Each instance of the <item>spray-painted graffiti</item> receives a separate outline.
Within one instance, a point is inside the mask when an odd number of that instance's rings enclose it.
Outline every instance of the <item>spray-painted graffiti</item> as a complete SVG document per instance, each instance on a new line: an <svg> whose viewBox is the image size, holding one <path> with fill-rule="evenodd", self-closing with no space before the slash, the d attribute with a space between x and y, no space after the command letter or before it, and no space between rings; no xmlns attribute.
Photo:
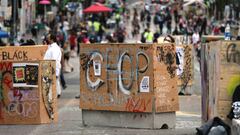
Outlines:
<svg viewBox="0 0 240 135"><path fill-rule="evenodd" d="M139 74L142 74L146 72L149 66L150 60L147 54L142 51L138 51L135 57L136 57L136 66L133 65L133 60L134 56L130 55L129 50L125 50L120 53L120 49L119 52L119 57L115 56L114 57L116 58L112 58L109 54L114 50L108 49L107 48L106 54L104 57L102 53L101 53L97 51L94 51L86 53L82 53L80 59L81 57L81 67L85 72L85 79L87 83L88 88L93 91L95 91L99 88L106 82L108 87L109 85L109 80L115 79L113 78L109 78L109 74L117 74L117 78L116 79L118 86L119 92L120 90L123 94L130 95L130 91L133 85L135 79L136 79L138 84L139 80ZM106 81L104 81L104 78L97 77L94 82L91 80L90 73L90 69L93 65L93 60L98 58L102 64L103 65L105 60L106 62L105 69L104 71L106 71L107 77ZM146 60L146 65L142 67L139 66L141 61L139 61L139 57L141 57ZM123 66L124 63L129 63L130 69L130 71L124 71ZM123 77L123 74L127 74L125 73L129 74L129 78ZM124 81L125 80L129 80L128 84L123 83ZM112 63L113 60L116 60L115 64ZM111 58L111 62L110 64L110 60ZM134 79L134 75L135 73L135 77Z"/></svg>
<svg viewBox="0 0 240 135"><path fill-rule="evenodd" d="M24 61L28 60L28 52L26 51L17 51L19 50L15 51L12 55L10 52L2 51L0 56L1 58L0 59L5 60L24 60L22 61L26 60Z"/></svg>
<svg viewBox="0 0 240 135"><path fill-rule="evenodd" d="M151 47L147 46L138 47L134 46L129 46L129 48L123 45L122 47L112 45L114 46L108 47L100 47L92 48L91 46L81 49L80 60L81 70L81 74L80 80L81 84L81 93L80 104L81 108L85 109L108 110L118 111L139 112L150 112L153 105L147 102L152 102L152 98L150 95L152 94L153 86L150 82L152 81L151 74L152 74L151 57L148 56L151 55L150 50ZM147 86L147 91L145 92L139 91L142 85ZM143 77L149 78L146 82L141 84ZM97 68L98 70L97 74L95 73ZM143 99L142 95L146 96Z"/></svg>
<svg viewBox="0 0 240 135"><path fill-rule="evenodd" d="M6 105L6 104L4 100L4 88L11 89L12 87L12 78L11 80L12 71L11 73L12 67L12 63L8 62L10 63L2 63L1 61L0 66L0 119L3 119L4 118L3 113L4 110L3 109Z"/></svg>
<svg viewBox="0 0 240 135"><path fill-rule="evenodd" d="M175 46L167 45L157 46L157 47L149 45L125 45L115 44L113 45L95 45L97 46L85 45L81 46L80 59L80 91L81 95L80 102L80 108L88 110L103 110L116 111L139 112L152 112L154 105L156 109L159 106L168 108L164 110L157 109L158 112L163 112L177 110L178 100L174 97L178 95L175 91L176 87L176 78L174 78L176 70L175 62L176 58ZM157 80L156 73L166 80L165 81ZM97 74L95 74L95 70L101 68ZM164 84L164 88L160 86ZM157 51L157 58L155 54ZM157 93L157 96L153 95Z"/></svg>
<svg viewBox="0 0 240 135"><path fill-rule="evenodd" d="M37 115L37 102L26 102L20 103L22 102L15 102L17 103L11 102L13 103L8 104L7 109L7 113L11 116L20 116L30 118L35 118Z"/></svg>
<svg viewBox="0 0 240 135"><path fill-rule="evenodd" d="M159 62L162 62L167 65L167 70L171 78L174 78L176 74L176 72L175 74L176 66L174 66L175 60L176 60L176 56L175 52L174 47L173 45L168 45L170 46L158 46L156 51L157 57Z"/></svg>
<svg viewBox="0 0 240 135"><path fill-rule="evenodd" d="M87 102L92 101L90 102L97 106L102 107L103 107L120 106L127 103L128 99L130 98L129 96L125 96L115 97L108 93L96 93L96 92L91 95L85 94L86 93L81 93L81 97L83 102Z"/></svg>
<svg viewBox="0 0 240 135"><path fill-rule="evenodd" d="M188 46L184 46L184 70L180 77L180 78L182 82L181 89L185 89L190 81L191 79L192 81L192 71L190 70L192 70L191 66L192 68L192 63L191 52L191 48Z"/></svg>
<svg viewBox="0 0 240 135"><path fill-rule="evenodd" d="M8 92L8 98L9 102L6 106L6 112L11 116L18 116L30 118L35 118L37 115L37 102L39 99L39 98L36 91L34 90L25 90L13 89Z"/></svg>
<svg viewBox="0 0 240 135"><path fill-rule="evenodd" d="M127 111L132 112L145 112L148 105L151 104L151 100L149 99L147 100L143 98L139 98L140 97L136 98L129 98L127 102L125 107Z"/></svg>
<svg viewBox="0 0 240 135"><path fill-rule="evenodd" d="M98 57L100 58L100 62L103 62L103 58L101 53L99 52L93 52L90 54L90 58L87 64L86 73L85 71L86 77L86 81L88 85L88 86L91 90L96 91L100 86L101 88L101 84L102 86L104 82L102 79L98 78L97 79L94 83L90 78L89 73L89 69L91 65L92 67L94 58Z"/></svg>
<svg viewBox="0 0 240 135"><path fill-rule="evenodd" d="M12 117L19 118L35 118L38 114L38 105L39 97L36 89L30 88L28 88L30 89L13 87L13 63L11 62L0 62L0 120L3 119Z"/></svg>
<svg viewBox="0 0 240 135"><path fill-rule="evenodd" d="M229 76L229 81L227 87L227 89L228 95L232 96L234 92L238 85L240 85L240 75L234 75L230 77Z"/></svg>
<svg viewBox="0 0 240 135"><path fill-rule="evenodd" d="M42 83L41 84L43 101L45 106L45 108L48 114L49 118L53 120L54 118L54 113L55 113L53 109L53 103L54 99L53 95L52 84L54 83L53 80L53 76L55 72L54 68L53 67L52 63L48 62L44 62L43 64L42 62L42 66L41 69L43 73L42 77L41 78Z"/></svg>
<svg viewBox="0 0 240 135"><path fill-rule="evenodd" d="M228 45L226 54L227 62L231 62L236 63L240 65L240 47L237 48L237 45L234 43L232 43Z"/></svg>

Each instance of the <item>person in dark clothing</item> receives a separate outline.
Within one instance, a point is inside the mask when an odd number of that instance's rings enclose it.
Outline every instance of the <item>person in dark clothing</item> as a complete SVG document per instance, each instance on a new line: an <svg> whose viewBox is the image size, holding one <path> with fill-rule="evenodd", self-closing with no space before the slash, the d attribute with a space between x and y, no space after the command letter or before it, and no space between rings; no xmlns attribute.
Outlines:
<svg viewBox="0 0 240 135"><path fill-rule="evenodd" d="M179 23L178 22L178 13L177 9L174 10L174 14L175 24Z"/></svg>
<svg viewBox="0 0 240 135"><path fill-rule="evenodd" d="M20 46L24 46L35 45L35 43L32 39L28 39L26 42L21 44Z"/></svg>
<svg viewBox="0 0 240 135"><path fill-rule="evenodd" d="M64 77L63 70L61 70L60 75L60 82L63 89L66 89L67 87L66 82Z"/></svg>
<svg viewBox="0 0 240 135"><path fill-rule="evenodd" d="M6 45L2 40L1 38L0 40L0 46L6 46Z"/></svg>
<svg viewBox="0 0 240 135"><path fill-rule="evenodd" d="M143 9L140 13L140 21L143 22L145 21L145 11Z"/></svg>
<svg viewBox="0 0 240 135"><path fill-rule="evenodd" d="M203 35L207 35L206 29L207 25L207 18L205 16L202 21L201 29L200 33L202 33L199 35L205 34Z"/></svg>
<svg viewBox="0 0 240 135"><path fill-rule="evenodd" d="M150 29L151 20L151 16L149 12L147 15L147 25L146 23L148 29L149 27Z"/></svg>
<svg viewBox="0 0 240 135"><path fill-rule="evenodd" d="M160 36L160 34L157 30L154 34L154 36L153 43L157 43L159 41L157 40Z"/></svg>
<svg viewBox="0 0 240 135"><path fill-rule="evenodd" d="M37 38L38 28L37 24L34 22L32 23L34 23L31 28L31 33L34 38Z"/></svg>
<svg viewBox="0 0 240 135"><path fill-rule="evenodd" d="M115 35L115 36L117 40L117 42L122 43L123 43L125 39L125 34L124 36L125 31L121 28L120 27L116 30Z"/></svg>
<svg viewBox="0 0 240 135"><path fill-rule="evenodd" d="M179 35L180 34L176 25L175 28L173 32L173 35Z"/></svg>

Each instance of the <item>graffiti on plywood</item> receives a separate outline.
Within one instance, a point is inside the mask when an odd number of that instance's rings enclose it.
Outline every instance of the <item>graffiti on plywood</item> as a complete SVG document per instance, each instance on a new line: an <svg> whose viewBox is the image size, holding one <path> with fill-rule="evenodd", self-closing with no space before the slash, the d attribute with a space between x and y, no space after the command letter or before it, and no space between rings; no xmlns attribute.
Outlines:
<svg viewBox="0 0 240 135"><path fill-rule="evenodd" d="M190 82L193 78L191 77L193 76L192 73L192 58L191 51L192 51L190 47L188 46L184 46L184 64L183 64L184 66L182 74L180 75L181 83L181 89L185 89Z"/></svg>
<svg viewBox="0 0 240 135"><path fill-rule="evenodd" d="M42 73L43 73L41 77L42 91L42 95L45 108L48 114L49 118L53 120L54 118L54 112L55 114L53 107L54 98L56 98L57 97L53 97L53 88L52 84L54 83L53 80L53 76L55 68L54 67L52 63L48 62L43 62L41 66Z"/></svg>
<svg viewBox="0 0 240 135"><path fill-rule="evenodd" d="M14 119L14 121L19 121L36 118L39 115L38 110L39 103L38 102L39 99L38 94L36 89L30 88L25 88L25 89L13 87L14 79L14 78L19 81L20 79L21 81L25 73L24 71L25 67L18 63L17 64L18 66L14 63L10 62L0 62L0 123L2 123L1 119L5 121L7 121L11 123L13 120L11 119ZM24 68L18 71L18 67ZM16 66L16 68L13 67Z"/></svg>
<svg viewBox="0 0 240 135"><path fill-rule="evenodd" d="M124 45L120 46L116 45L108 46L88 46L81 49L80 58L81 69L80 73L81 77L80 81L81 91L81 95L84 95L83 98L80 98L81 102L80 103L81 108L88 109L104 110L125 111L129 112L138 110L144 112L151 112L152 104L143 103L146 101L153 101L151 96L153 91L152 77L152 67L150 64L152 59L149 55L151 50L149 46L142 46ZM138 105L134 107L134 102L130 102L132 97L136 97L140 96L141 100L136 103L141 103L142 105L140 108Z"/></svg>
<svg viewBox="0 0 240 135"><path fill-rule="evenodd" d="M156 51L157 51L156 53L158 61L161 63L163 63L167 66L167 70L171 78L174 78L176 74L176 65L175 67L176 55L174 45L168 45L166 46L158 46Z"/></svg>

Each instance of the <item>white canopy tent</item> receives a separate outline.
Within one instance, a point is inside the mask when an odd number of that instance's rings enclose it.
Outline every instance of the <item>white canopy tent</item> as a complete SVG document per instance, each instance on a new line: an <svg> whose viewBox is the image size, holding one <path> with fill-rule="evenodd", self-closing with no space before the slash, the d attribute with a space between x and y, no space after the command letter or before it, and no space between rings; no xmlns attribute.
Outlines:
<svg viewBox="0 0 240 135"><path fill-rule="evenodd" d="M184 3L183 6L184 7L185 7L189 6L193 4L199 4L201 7L206 8L208 7L205 5L203 0L184 0L185 5Z"/></svg>

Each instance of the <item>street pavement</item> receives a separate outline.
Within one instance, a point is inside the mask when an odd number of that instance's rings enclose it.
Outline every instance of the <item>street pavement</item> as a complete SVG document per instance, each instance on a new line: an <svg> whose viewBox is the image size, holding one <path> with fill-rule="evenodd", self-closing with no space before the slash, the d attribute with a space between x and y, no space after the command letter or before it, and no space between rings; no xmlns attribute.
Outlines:
<svg viewBox="0 0 240 135"><path fill-rule="evenodd" d="M37 125L0 125L0 135L15 135L13 134L20 135L194 135L196 131L196 127L199 127L201 124L201 97L197 95L187 96L179 96L180 109L177 113L176 122L176 129L132 129L128 128L106 127L100 127L84 126L82 123L82 119L81 110L79 107L79 99L75 99L75 96L79 94L80 90L79 81L79 57L75 57L70 59L71 64L74 65L74 71L70 73L65 73L65 78L67 82L67 88L63 92L61 97L58 101L58 109L59 121L56 123Z"/></svg>

